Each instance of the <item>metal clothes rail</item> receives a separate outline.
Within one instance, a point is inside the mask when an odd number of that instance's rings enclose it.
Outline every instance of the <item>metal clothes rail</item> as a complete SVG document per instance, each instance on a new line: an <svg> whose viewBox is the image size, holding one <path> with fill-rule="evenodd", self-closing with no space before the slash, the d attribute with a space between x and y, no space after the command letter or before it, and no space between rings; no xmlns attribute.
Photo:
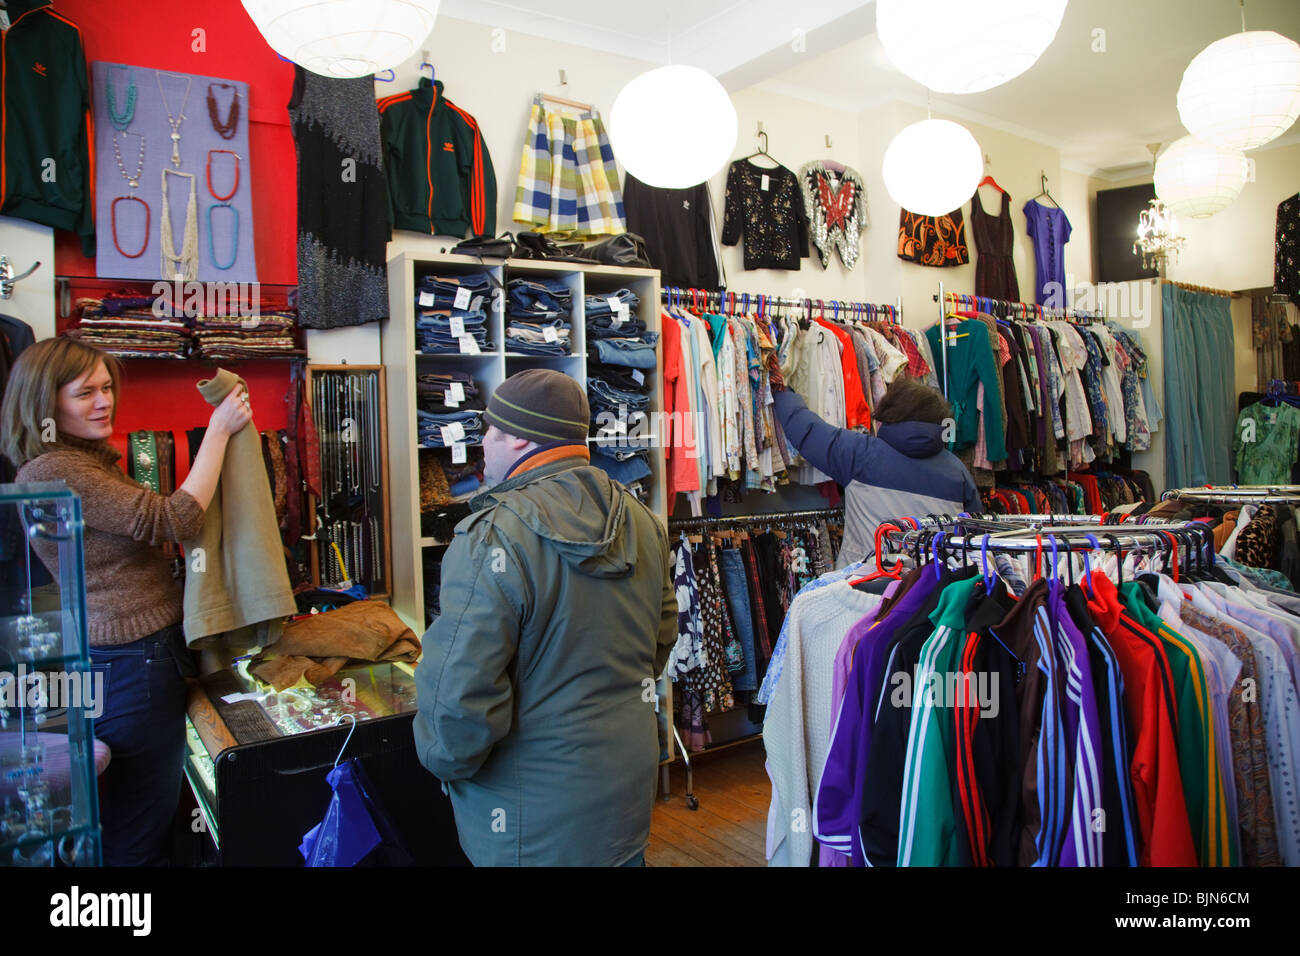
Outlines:
<svg viewBox="0 0 1300 956"><path fill-rule="evenodd" d="M704 516L674 519L670 519L668 523L669 530L685 530L704 529L712 527L752 524L804 524L820 519L843 519L844 513L843 508L832 508L782 512L776 512L734 516L708 517Z"/></svg>
<svg viewBox="0 0 1300 956"><path fill-rule="evenodd" d="M1190 488L1170 489L1163 493L1162 500L1193 500L1207 503L1230 504L1285 503L1300 503L1300 485L1235 485L1231 486L1209 486Z"/></svg>
<svg viewBox="0 0 1300 956"><path fill-rule="evenodd" d="M673 287L662 287L660 300L670 304L690 305L698 309L706 309L722 314L747 314L753 308L761 314L767 314L773 306L786 309L803 308L810 314L816 308L819 317L837 319L841 317L863 321L881 320L899 325L903 324L903 308L900 295L893 304L827 299L799 298L755 293Z"/></svg>

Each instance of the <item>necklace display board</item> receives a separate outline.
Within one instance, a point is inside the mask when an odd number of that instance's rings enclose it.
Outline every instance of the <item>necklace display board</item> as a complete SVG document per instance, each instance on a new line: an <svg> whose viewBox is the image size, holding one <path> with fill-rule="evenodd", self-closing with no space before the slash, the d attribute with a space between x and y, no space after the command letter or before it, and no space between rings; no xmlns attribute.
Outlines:
<svg viewBox="0 0 1300 956"><path fill-rule="evenodd" d="M242 82L131 65L95 61L91 74L94 109L97 249L96 270L98 277L176 281L257 282L248 130L249 86Z"/></svg>

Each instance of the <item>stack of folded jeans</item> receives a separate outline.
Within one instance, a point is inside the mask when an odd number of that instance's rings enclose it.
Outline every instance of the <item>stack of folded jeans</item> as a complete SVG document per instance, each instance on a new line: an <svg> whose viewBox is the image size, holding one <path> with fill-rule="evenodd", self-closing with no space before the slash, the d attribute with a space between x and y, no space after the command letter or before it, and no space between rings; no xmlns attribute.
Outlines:
<svg viewBox="0 0 1300 956"><path fill-rule="evenodd" d="M473 339L481 352L490 348L487 336L487 312L490 296L491 277L486 274L449 276L424 276L416 285L416 333L417 349L427 353L466 352L458 332Z"/></svg>
<svg viewBox="0 0 1300 956"><path fill-rule="evenodd" d="M598 296L590 295L585 298L585 317L588 342L603 338L639 338L646 330L645 322L634 312L639 305L639 297L629 290L621 289L612 294Z"/></svg>
<svg viewBox="0 0 1300 956"><path fill-rule="evenodd" d="M613 479L631 488L641 483L652 474L649 459L650 449L648 445L629 441L595 441L591 446L591 464L602 469Z"/></svg>
<svg viewBox="0 0 1300 956"><path fill-rule="evenodd" d="M478 387L468 373L453 371L419 374L416 381L417 401L420 407L435 413L460 410L484 410L485 406Z"/></svg>
<svg viewBox="0 0 1300 956"><path fill-rule="evenodd" d="M447 447L457 442L469 445L481 444L483 435L482 412L477 410L464 410L448 409L444 411L431 411L417 407L416 411L419 444L423 447ZM460 430L456 431L456 425L460 425Z"/></svg>
<svg viewBox="0 0 1300 956"><path fill-rule="evenodd" d="M571 343L571 323L572 293L562 280L543 278L518 278L510 281L507 289L506 338L506 351L534 355L559 356L572 354Z"/></svg>

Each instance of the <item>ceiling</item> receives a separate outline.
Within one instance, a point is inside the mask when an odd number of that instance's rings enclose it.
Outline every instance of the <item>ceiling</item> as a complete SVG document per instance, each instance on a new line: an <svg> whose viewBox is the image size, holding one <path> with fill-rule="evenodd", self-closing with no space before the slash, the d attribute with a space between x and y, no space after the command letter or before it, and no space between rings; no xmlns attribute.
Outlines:
<svg viewBox="0 0 1300 956"><path fill-rule="evenodd" d="M662 0L657 4L579 0L527 0L527 5L489 0L442 0L442 14L659 63L691 63L710 70L732 91L753 86L857 113L894 100L925 104L926 90L890 65L874 33L874 3L852 0ZM1151 164L1146 144L1171 141L1185 134L1177 114L1176 95L1184 67L1207 44L1241 28L1241 8L1232 0L1071 0L1054 43L1030 70L1003 86L968 96L933 96L934 111L998 128L1059 149L1066 168L1118 180L1138 175ZM1248 29L1271 30L1300 41L1300 3L1295 0L1249 0L1245 8ZM1274 144L1300 141L1300 124ZM1104 39L1105 51L1093 51L1099 37Z"/></svg>

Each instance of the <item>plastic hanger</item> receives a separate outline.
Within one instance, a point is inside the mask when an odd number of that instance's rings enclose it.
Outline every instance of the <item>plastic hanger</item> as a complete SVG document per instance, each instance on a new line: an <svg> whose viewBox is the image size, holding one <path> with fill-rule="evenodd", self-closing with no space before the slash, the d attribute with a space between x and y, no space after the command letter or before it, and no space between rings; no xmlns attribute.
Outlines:
<svg viewBox="0 0 1300 956"><path fill-rule="evenodd" d="M890 531L901 531L902 529L891 523L883 523L877 527L875 534L875 559L876 571L850 581L850 586L856 587L861 584L884 577L899 579L902 575L902 561L897 562L893 567L886 569L883 565L881 554L884 534Z"/></svg>
<svg viewBox="0 0 1300 956"><path fill-rule="evenodd" d="M1007 191L996 182L992 175L985 175L977 185L977 188L987 185L991 185L1005 195L1007 194Z"/></svg>
<svg viewBox="0 0 1300 956"><path fill-rule="evenodd" d="M1042 173L1040 178L1042 189L1038 195L1034 197L1031 201L1036 201L1041 197L1045 197L1051 201L1056 208L1060 209L1059 203L1052 197L1048 188L1046 173Z"/></svg>
<svg viewBox="0 0 1300 956"><path fill-rule="evenodd" d="M745 162L760 156L765 157L775 164L774 169L778 168L782 168L782 164L775 160L768 151L768 134L764 131L760 129L757 134L757 138L759 142L757 151L743 158Z"/></svg>

